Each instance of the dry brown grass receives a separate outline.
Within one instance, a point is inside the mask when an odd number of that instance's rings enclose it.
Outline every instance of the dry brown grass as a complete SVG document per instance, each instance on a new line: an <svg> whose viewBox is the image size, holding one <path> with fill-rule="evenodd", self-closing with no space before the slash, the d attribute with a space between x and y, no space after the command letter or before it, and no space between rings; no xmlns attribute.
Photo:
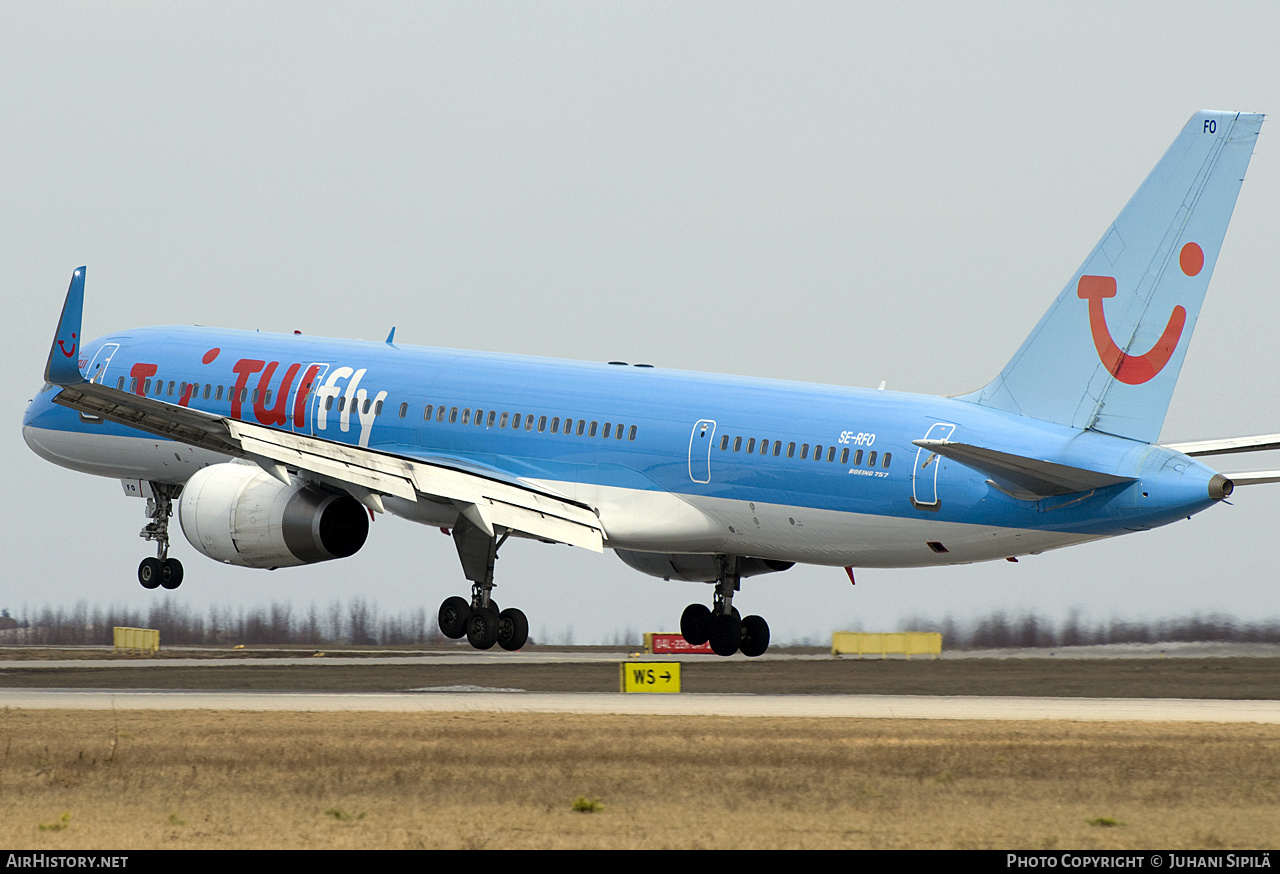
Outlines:
<svg viewBox="0 0 1280 874"><path fill-rule="evenodd" d="M0 714L0 845L17 849L280 848L752 847L1253 848L1280 845L1280 726L627 717L473 714L6 711ZM604 805L595 812L574 812L579 797ZM1100 819L1118 820L1122 826L1090 825Z"/></svg>

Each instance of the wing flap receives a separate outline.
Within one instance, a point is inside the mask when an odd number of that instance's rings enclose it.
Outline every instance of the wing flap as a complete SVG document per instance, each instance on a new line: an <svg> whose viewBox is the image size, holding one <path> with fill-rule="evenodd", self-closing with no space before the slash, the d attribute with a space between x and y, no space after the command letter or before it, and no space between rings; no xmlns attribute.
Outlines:
<svg viewBox="0 0 1280 874"><path fill-rule="evenodd" d="M374 491L416 501L418 494L454 503L462 511L475 506L488 526L497 525L543 538L603 552L603 530L598 518L590 508L529 487L494 480L423 459L412 459L227 419L226 425L232 436L250 453L345 482L352 482Z"/></svg>
<svg viewBox="0 0 1280 874"><path fill-rule="evenodd" d="M1133 478L1118 476L968 444L937 440L920 439L912 442L916 445L988 475L997 486L1016 497L1029 500L1071 494L1131 482Z"/></svg>

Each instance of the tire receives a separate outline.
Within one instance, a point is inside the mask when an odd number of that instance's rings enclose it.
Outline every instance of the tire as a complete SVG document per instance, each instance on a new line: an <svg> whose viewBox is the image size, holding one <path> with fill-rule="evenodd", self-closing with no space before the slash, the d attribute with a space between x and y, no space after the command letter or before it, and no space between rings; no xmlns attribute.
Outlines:
<svg viewBox="0 0 1280 874"><path fill-rule="evenodd" d="M466 632L469 643L474 648L480 650L491 649L498 640L499 615L486 608L481 608L472 611L467 623Z"/></svg>
<svg viewBox="0 0 1280 874"><path fill-rule="evenodd" d="M470 605L463 597L453 596L445 600L441 605L438 616L438 624L441 632L446 638L458 640L467 634L467 624L472 611Z"/></svg>
<svg viewBox="0 0 1280 874"><path fill-rule="evenodd" d="M700 646L706 643L709 637L712 616L709 608L702 604L691 604L684 609L680 623L680 628L683 638L692 646Z"/></svg>
<svg viewBox="0 0 1280 874"><path fill-rule="evenodd" d="M521 649L528 641L528 620L524 613L516 608L509 608L499 613L497 641L500 647L508 651L515 651Z"/></svg>
<svg viewBox="0 0 1280 874"><path fill-rule="evenodd" d="M730 614L719 614L712 617L709 640L712 649L717 655L730 656L737 652L741 641L742 623L738 618Z"/></svg>
<svg viewBox="0 0 1280 874"><path fill-rule="evenodd" d="M161 563L160 574L160 585L167 590L172 590L176 589L181 585L184 575L183 567L180 561L176 559L166 559Z"/></svg>
<svg viewBox="0 0 1280 874"><path fill-rule="evenodd" d="M155 589L161 584L161 562L156 558L145 558L140 564L138 570L138 579L141 585L146 589Z"/></svg>
<svg viewBox="0 0 1280 874"><path fill-rule="evenodd" d="M767 650L770 639L769 627L764 619L757 615L750 615L741 621L741 635L739 649L743 654L749 657L756 657L761 655Z"/></svg>

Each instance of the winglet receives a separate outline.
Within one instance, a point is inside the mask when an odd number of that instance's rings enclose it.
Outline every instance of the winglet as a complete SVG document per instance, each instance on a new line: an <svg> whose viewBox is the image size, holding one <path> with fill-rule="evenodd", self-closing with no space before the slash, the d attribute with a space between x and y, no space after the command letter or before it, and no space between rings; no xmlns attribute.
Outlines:
<svg viewBox="0 0 1280 874"><path fill-rule="evenodd" d="M82 266L74 271L45 369L45 381L57 385L72 385L84 382L79 363L84 286L86 267Z"/></svg>

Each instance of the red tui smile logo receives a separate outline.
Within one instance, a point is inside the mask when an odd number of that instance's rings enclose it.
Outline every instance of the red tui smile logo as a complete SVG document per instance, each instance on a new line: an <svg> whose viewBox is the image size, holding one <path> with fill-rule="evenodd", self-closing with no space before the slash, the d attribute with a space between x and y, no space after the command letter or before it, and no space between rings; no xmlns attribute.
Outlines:
<svg viewBox="0 0 1280 874"><path fill-rule="evenodd" d="M1078 297L1089 301L1088 313L1093 340L1101 361L1107 369L1117 380L1130 385L1140 385L1154 378L1167 364L1179 342L1186 320L1186 310L1181 306L1175 306L1162 334L1150 350L1140 355L1131 355L1121 350L1115 343L1106 324L1103 299L1116 296L1117 284L1113 277L1083 275L1078 282ZM1186 276L1195 276L1203 269L1204 255L1200 246L1191 241L1182 248L1179 259L1180 267Z"/></svg>

